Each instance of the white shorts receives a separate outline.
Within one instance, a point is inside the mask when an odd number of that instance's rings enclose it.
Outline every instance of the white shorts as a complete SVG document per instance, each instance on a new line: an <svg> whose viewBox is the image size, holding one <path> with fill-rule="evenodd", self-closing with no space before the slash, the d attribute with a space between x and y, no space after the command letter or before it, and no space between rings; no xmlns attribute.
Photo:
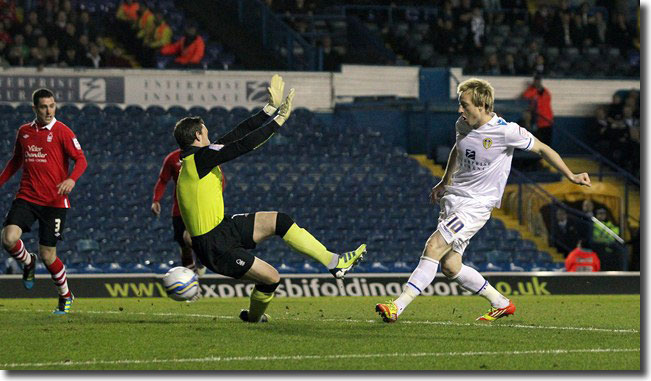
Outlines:
<svg viewBox="0 0 651 381"><path fill-rule="evenodd" d="M439 216L437 229L441 234L447 244L452 244L452 250L461 254L463 253L468 244L470 239L480 230L491 217L492 206L487 206L478 202L474 199L450 194L446 194L440 201L441 210Z"/></svg>

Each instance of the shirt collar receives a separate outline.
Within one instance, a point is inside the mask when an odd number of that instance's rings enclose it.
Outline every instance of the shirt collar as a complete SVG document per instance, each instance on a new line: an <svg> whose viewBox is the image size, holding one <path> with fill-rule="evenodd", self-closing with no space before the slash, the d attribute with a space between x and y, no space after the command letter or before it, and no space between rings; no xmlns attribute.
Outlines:
<svg viewBox="0 0 651 381"><path fill-rule="evenodd" d="M180 157L182 159L188 156L196 153L201 147L193 146L189 146L181 150Z"/></svg>
<svg viewBox="0 0 651 381"><path fill-rule="evenodd" d="M32 126L36 127L38 129L46 129L51 130L53 126L57 121L56 118L52 118L54 119L48 124L44 126L39 126L36 119L32 122Z"/></svg>
<svg viewBox="0 0 651 381"><path fill-rule="evenodd" d="M482 125L477 128L478 129L483 128L481 127L493 126L497 124L497 119L499 118L496 113L492 112L492 117L489 121Z"/></svg>

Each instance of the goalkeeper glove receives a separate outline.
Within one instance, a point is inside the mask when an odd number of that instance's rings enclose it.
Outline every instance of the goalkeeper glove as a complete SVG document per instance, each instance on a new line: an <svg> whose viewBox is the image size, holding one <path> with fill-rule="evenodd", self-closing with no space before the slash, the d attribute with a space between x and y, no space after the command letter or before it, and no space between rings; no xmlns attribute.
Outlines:
<svg viewBox="0 0 651 381"><path fill-rule="evenodd" d="M270 116L274 114L277 108L281 106L284 90L284 82L281 76L275 73L272 77L269 88L267 87L268 98L268 102L263 109L266 114Z"/></svg>
<svg viewBox="0 0 651 381"><path fill-rule="evenodd" d="M273 119L279 124L277 125L282 126L289 117L291 113L292 104L295 93L295 88L290 88L288 95L280 106L277 114Z"/></svg>

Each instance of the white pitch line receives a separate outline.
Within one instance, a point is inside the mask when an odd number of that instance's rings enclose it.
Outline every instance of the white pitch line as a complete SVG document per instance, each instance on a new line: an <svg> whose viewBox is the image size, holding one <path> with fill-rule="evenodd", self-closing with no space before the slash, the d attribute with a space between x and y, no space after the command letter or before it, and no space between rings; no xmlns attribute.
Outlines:
<svg viewBox="0 0 651 381"><path fill-rule="evenodd" d="M360 353L328 355L327 354L309 355L273 356L253 356L186 358L130 360L104 360L72 361L29 363L10 363L0 364L2 369L21 367L30 368L34 367L67 366L115 365L168 363L219 362L246 361L260 361L307 360L349 359L356 358L360 359L400 357L444 357L467 356L526 355L553 355L577 353L606 353L639 352L640 348L591 348L587 349L562 349L492 352L488 351L474 352L445 352L391 353L359 354Z"/></svg>
<svg viewBox="0 0 651 381"><path fill-rule="evenodd" d="M639 333L639 331L634 329L614 329L593 327L551 326L542 326L519 324L509 324L469 323L463 323L447 321L420 321L407 320L398 322L402 324L435 325L448 326L473 327L492 328L509 328L532 329L559 330L596 332L617 333ZM230 320L237 318L233 316L215 315L206 314L180 313L137 312L110 311L75 310L73 313L102 314L118 314L139 315L158 316L181 317L214 318ZM372 323L371 324L381 323L379 320L336 319L329 318L324 318L319 321L330 322ZM0 309L0 312L49 312L49 310L18 310ZM274 315L273 320L284 320L303 321L306 319L275 317Z"/></svg>

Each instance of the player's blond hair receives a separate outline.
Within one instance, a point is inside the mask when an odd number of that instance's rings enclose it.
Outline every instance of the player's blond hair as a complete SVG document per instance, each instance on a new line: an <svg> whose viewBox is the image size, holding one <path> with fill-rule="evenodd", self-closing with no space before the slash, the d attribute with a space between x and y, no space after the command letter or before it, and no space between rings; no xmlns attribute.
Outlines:
<svg viewBox="0 0 651 381"><path fill-rule="evenodd" d="M469 92L473 105L477 107L484 107L485 111L489 113L493 111L494 101L494 89L490 83L484 80L476 78L471 78L460 83L457 87L457 93L460 97L464 92Z"/></svg>

